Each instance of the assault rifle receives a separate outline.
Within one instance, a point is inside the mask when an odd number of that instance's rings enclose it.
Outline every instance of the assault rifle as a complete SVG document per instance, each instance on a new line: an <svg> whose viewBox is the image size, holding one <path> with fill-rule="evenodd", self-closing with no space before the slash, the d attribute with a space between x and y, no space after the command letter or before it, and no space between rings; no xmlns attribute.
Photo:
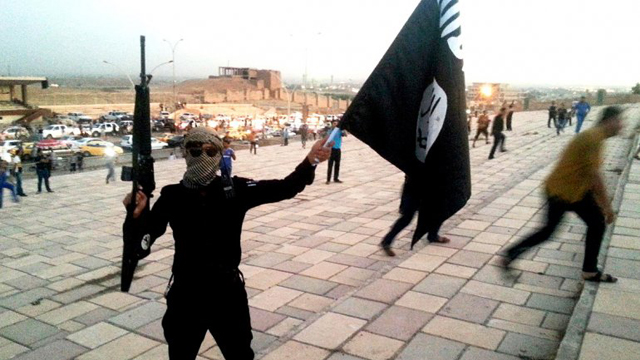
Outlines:
<svg viewBox="0 0 640 360"><path fill-rule="evenodd" d="M132 163L132 167L123 166L121 178L124 181L133 181L131 202L127 210L127 217L123 231L123 250L121 276L121 291L128 292L130 288L138 261L150 253L151 240L144 219L133 220L133 212L136 206L136 195L140 186L148 199L147 207L143 213L148 213L150 207L149 203L155 188L154 171L153 165L154 161L151 152L150 105L150 96L148 84L151 79L151 75L146 74L145 57L145 36L140 36L141 54L141 71L140 75L141 83L135 86L136 93L133 126Z"/></svg>

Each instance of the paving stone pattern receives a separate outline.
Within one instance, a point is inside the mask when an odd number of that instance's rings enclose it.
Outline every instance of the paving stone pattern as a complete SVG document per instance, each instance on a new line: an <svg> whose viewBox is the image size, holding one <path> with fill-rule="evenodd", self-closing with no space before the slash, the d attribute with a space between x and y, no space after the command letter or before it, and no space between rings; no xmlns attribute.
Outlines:
<svg viewBox="0 0 640 360"><path fill-rule="evenodd" d="M399 255L391 259L379 251L378 244L398 216L399 195L404 175L352 136L344 138L340 184L325 185L326 164L318 166L315 183L294 199L253 209L247 215L242 236L243 257L241 267L246 279L254 333L253 347L259 359L351 360L366 359L544 359L553 357L581 288L579 279L585 227L576 216L566 216L551 241L525 255L515 266L514 278L506 278L497 264L504 247L541 225L544 215L541 183L571 136L571 127L560 137L547 127L544 111L515 114L513 132L507 132L507 151L487 161L490 146L482 143L471 151L473 195L467 206L445 224L441 232L453 240L445 245L419 243L412 252L408 248L415 222L399 235L394 247ZM36 195L34 179L23 182L29 196L16 205L6 199L0 217L0 359L167 359L160 321L166 307L163 293L170 275L174 249L171 229L155 243L151 256L141 262L129 294L118 292L124 210L121 201L131 184L119 181L106 185L106 169L52 177L51 184L56 193ZM619 288L604 289L599 293L590 327L596 344L617 345L601 340L608 335L624 341L638 341L638 332L622 332L607 325L608 318L621 317L628 327L638 327L640 312L627 304L637 304L639 248L635 240L640 235L637 223L640 185L630 182L612 243L616 256L610 258L607 266L626 275ZM260 148L257 156L241 150L233 169L236 175L260 179L285 177L307 153L296 142L289 145ZM621 137L608 142L605 166L608 187L612 193L632 141ZM182 160L156 162L157 188L179 181L185 167ZM210 335L206 336L198 359L221 359L221 354ZM624 298L624 305L610 300Z"/></svg>

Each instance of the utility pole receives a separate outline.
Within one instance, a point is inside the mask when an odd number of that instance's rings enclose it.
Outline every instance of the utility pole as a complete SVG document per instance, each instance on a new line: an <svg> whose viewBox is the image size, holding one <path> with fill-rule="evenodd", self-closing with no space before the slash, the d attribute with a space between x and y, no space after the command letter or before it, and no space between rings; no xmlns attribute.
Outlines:
<svg viewBox="0 0 640 360"><path fill-rule="evenodd" d="M167 42L171 49L172 53L172 57L173 79L173 102L174 108L176 105L176 87L175 68L175 50L177 46L183 39L181 39L177 41L172 45L168 40L164 39L162 40L166 42ZM175 122L177 108L175 108L174 111L174 124Z"/></svg>

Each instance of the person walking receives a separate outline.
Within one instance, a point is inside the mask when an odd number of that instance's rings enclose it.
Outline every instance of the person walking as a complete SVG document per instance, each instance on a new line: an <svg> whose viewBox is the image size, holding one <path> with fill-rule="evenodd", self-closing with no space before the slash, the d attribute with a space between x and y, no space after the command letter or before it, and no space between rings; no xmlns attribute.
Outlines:
<svg viewBox="0 0 640 360"><path fill-rule="evenodd" d="M248 135L248 139L250 143L250 147L249 151L251 155L252 152L254 155L257 155L257 147L258 147L256 134L255 133L252 129L251 131Z"/></svg>
<svg viewBox="0 0 640 360"><path fill-rule="evenodd" d="M482 114L478 117L477 122L476 134L473 143L472 147L476 148L475 147L476 142L480 135L485 134L486 144L489 144L488 135L488 128L491 121L488 115L487 114L487 110L484 110Z"/></svg>
<svg viewBox="0 0 640 360"><path fill-rule="evenodd" d="M116 157L115 152L114 154L110 154L106 156L106 166L108 170L108 173L106 177L106 184L109 184L110 180L114 181L114 183L116 179L115 168Z"/></svg>
<svg viewBox="0 0 640 360"><path fill-rule="evenodd" d="M512 261L531 249L549 239L567 211L574 211L587 225L582 278L588 281L605 282L614 282L618 280L609 274L604 274L597 267L599 253L606 226L614 221L615 214L607 195L604 180L601 173L603 150L605 140L618 134L622 128L622 109L615 105L604 109L596 126L576 136L565 149L554 169L545 181L547 221L545 226L519 242L507 248L503 264L508 269Z"/></svg>
<svg viewBox="0 0 640 360"><path fill-rule="evenodd" d="M495 152L500 144L501 153L507 151L505 148L505 143L506 137L503 133L504 127L504 117L506 112L506 108L502 107L500 110L499 114L494 118L492 128L492 135L494 138L492 147L488 158L489 160L494 159Z"/></svg>
<svg viewBox="0 0 640 360"><path fill-rule="evenodd" d="M556 121L557 135L560 135L561 132L564 132L568 118L569 115L567 110L565 107L564 103L561 103L559 107L557 112L558 116Z"/></svg>
<svg viewBox="0 0 640 360"><path fill-rule="evenodd" d="M283 144L284 146L288 146L289 134L289 130L288 125L285 125L284 129L283 130Z"/></svg>
<svg viewBox="0 0 640 360"><path fill-rule="evenodd" d="M74 154L74 155L76 159L76 167L78 171L82 171L83 170L83 166L84 154L83 156L82 152L79 151Z"/></svg>
<svg viewBox="0 0 640 360"><path fill-rule="evenodd" d="M0 209L2 208L3 202L3 195L4 189L10 190L14 203L18 203L19 201L15 186L9 182L9 164L7 161L0 159Z"/></svg>
<svg viewBox="0 0 640 360"><path fill-rule="evenodd" d="M506 130L508 131L512 131L512 123L513 115L515 111L514 104L516 102L512 101L513 102L509 105L506 120Z"/></svg>
<svg viewBox="0 0 640 360"><path fill-rule="evenodd" d="M22 185L22 180L23 168L21 158L23 154L23 150L21 147L12 158L12 162L11 175L15 178L15 182L16 192L18 196L26 197L27 196L24 192Z"/></svg>
<svg viewBox="0 0 640 360"><path fill-rule="evenodd" d="M590 105L586 101L586 99L583 95L580 99L580 101L576 104L575 108L576 112L576 121L577 119L575 132L576 134L580 133L584 120L590 111L591 109Z"/></svg>
<svg viewBox="0 0 640 360"><path fill-rule="evenodd" d="M557 122L557 108L555 104L555 101L553 101L552 100L551 105L548 109L548 128L551 128L551 122L553 119L554 127L557 127L556 120Z"/></svg>
<svg viewBox="0 0 640 360"><path fill-rule="evenodd" d="M236 160L236 156L234 150L230 147L231 143L231 139L226 136L223 140L223 152L220 164L220 169L229 179L232 175L232 163Z"/></svg>
<svg viewBox="0 0 640 360"><path fill-rule="evenodd" d="M343 183L339 178L340 165L341 159L341 151L342 137L346 136L346 132L338 128L338 132L333 140L334 144L331 150L331 155L328 162L328 166L327 179L326 184L329 184L331 179L332 173L333 169L333 178L335 183ZM332 123L332 128L325 133L327 137L338 125L338 120L334 120Z"/></svg>
<svg viewBox="0 0 640 360"><path fill-rule="evenodd" d="M308 126L305 121L300 127L299 130L301 136L301 140L302 148L304 149L306 148L306 144L308 137Z"/></svg>
<svg viewBox="0 0 640 360"><path fill-rule="evenodd" d="M399 211L401 215L381 241L380 246L387 256L395 257L395 253L391 248L396 236L406 227L410 224L416 212L419 210L422 198L421 193L421 184L417 181L406 175L403 186ZM431 243L447 243L451 240L439 235L440 225L428 230L427 240Z"/></svg>
<svg viewBox="0 0 640 360"><path fill-rule="evenodd" d="M217 174L223 150L222 141L209 128L196 128L186 134L184 141L187 168L180 183L165 186L150 211L146 209L148 198L141 190L136 195L136 207L126 218L124 229L133 233L149 234L149 247L153 246L154 241L165 233L170 223L175 243L175 252L170 283L166 297L167 307L162 323L170 359L175 360L195 359L207 332L211 333L225 360L253 360L251 321L244 276L238 267L242 256L241 237L243 220L250 209L268 203L273 203L292 198L313 183L317 161L326 161L330 154L329 148L325 148L322 141L317 141L296 169L283 179L259 181L237 177L232 178L233 195L229 196L224 181ZM139 259L147 257L151 250L140 246L137 252ZM126 208L131 202L131 193L122 201ZM203 225L211 225L211 231L203 231ZM175 209L190 209L186 213ZM144 232L136 231L142 228Z"/></svg>

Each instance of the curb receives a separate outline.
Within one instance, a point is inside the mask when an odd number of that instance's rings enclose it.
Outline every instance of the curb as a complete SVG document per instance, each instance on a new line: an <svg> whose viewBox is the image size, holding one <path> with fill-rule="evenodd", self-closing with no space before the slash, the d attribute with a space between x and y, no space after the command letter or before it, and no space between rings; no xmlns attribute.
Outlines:
<svg viewBox="0 0 640 360"><path fill-rule="evenodd" d="M561 342L556 355L556 360L578 360L584 337L586 330L592 311L599 284L594 282L584 282L583 290L575 306L564 336ZM633 161L634 150L637 149L639 136L637 134L632 142L624 169L620 176L614 195L612 202L613 207L616 211L619 210L622 200L622 196L629 176L629 172ZM606 260L609 246L615 224L608 226L604 236L601 250L598 261L598 267L603 268Z"/></svg>

